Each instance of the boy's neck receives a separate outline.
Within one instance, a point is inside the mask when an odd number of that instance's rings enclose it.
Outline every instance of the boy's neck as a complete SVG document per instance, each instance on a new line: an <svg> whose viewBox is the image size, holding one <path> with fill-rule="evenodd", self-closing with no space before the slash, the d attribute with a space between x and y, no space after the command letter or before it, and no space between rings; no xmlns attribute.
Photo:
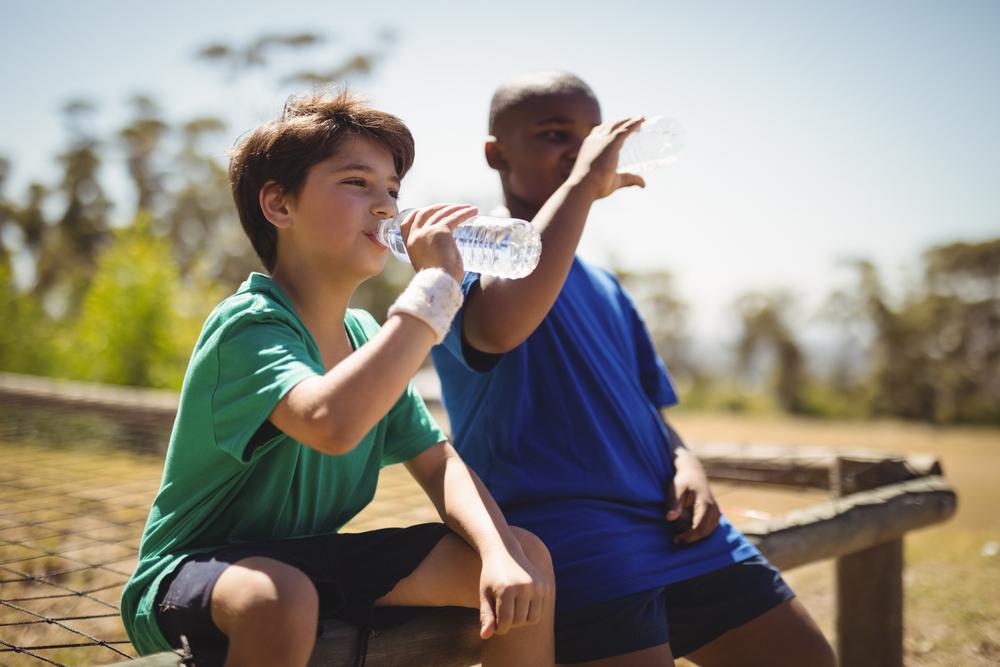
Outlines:
<svg viewBox="0 0 1000 667"><path fill-rule="evenodd" d="M519 198L504 188L504 204L512 218L530 221L534 219L538 212L541 208L541 204L536 204L530 203L523 199Z"/></svg>
<svg viewBox="0 0 1000 667"><path fill-rule="evenodd" d="M299 317L322 349L325 341L337 340L344 335L344 319L347 307L356 286L347 286L326 277L319 277L299 271L290 270L286 267L276 266L271 273L271 278L291 300Z"/></svg>

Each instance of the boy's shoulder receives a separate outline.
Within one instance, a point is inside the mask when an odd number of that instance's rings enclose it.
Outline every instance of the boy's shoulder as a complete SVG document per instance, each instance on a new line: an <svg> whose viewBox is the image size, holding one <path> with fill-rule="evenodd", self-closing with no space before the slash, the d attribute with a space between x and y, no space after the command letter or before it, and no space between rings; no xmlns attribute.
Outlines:
<svg viewBox="0 0 1000 667"><path fill-rule="evenodd" d="M253 273L234 293L218 303L205 320L201 337L201 343L206 343L212 338L218 338L243 326L270 321L283 324L296 329L304 328L295 312L293 305L268 276Z"/></svg>
<svg viewBox="0 0 1000 667"><path fill-rule="evenodd" d="M574 260L574 268L567 283L571 281L576 285L586 284L606 294L616 298L626 293L617 276L613 271L589 262L577 256Z"/></svg>

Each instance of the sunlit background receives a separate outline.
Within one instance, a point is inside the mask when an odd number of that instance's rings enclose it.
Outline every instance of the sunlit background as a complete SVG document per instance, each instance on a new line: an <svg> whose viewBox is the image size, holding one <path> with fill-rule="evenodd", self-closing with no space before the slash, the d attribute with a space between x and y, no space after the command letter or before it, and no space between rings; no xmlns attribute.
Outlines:
<svg viewBox="0 0 1000 667"><path fill-rule="evenodd" d="M7 0L0 29L0 67L3 74L0 151L13 163L6 193L17 198L30 181L56 182L61 172L54 158L67 144L66 122L59 109L71 98L93 101L92 130L108 138L130 121L132 94L150 96L165 121L174 125L204 114L222 118L227 126L204 143L219 158L242 132L277 113L285 97L310 85L287 77L303 71L329 73L359 54L370 57L371 73L351 72L345 79L352 89L407 120L417 138L417 162L402 191L407 206L454 198L489 205L499 201L497 180L480 155L489 98L495 86L512 74L538 68L567 68L587 80L599 95L607 118L640 112L669 114L684 124L688 146L678 163L651 178L646 192L624 192L596 206L581 247L583 256L630 269L669 269L691 310L691 327L698 340L725 341L733 297L750 289L786 288L801 298L801 316L810 316L843 277L842 259L871 258L896 290L919 268L919 252L938 242L982 240L1000 233L1000 45L1000 4L995 2L689 3L667 2L482 3L418 2L343 3L306 0L285 6L270 2L36 2ZM311 47L266 49L263 63L240 67L195 56L203 47L217 42L241 49L263 35L306 32L323 39ZM101 171L117 225L132 220L135 196L124 169L124 150L109 144Z"/></svg>

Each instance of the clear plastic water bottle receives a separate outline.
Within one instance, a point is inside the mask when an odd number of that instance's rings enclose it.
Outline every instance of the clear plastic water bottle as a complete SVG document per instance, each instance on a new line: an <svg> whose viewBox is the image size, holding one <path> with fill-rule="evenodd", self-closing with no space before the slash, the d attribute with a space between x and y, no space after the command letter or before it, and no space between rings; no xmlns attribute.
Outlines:
<svg viewBox="0 0 1000 667"><path fill-rule="evenodd" d="M619 155L619 172L647 174L675 161L684 144L682 128L674 119L662 116L655 116L645 120L639 128L626 138Z"/></svg>
<svg viewBox="0 0 1000 667"><path fill-rule="evenodd" d="M462 256L465 270L503 278L521 278L531 273L537 265L541 254L541 239L538 232L531 223L520 219L478 216L458 225L453 234L459 251ZM377 239L389 249L398 259L409 261L399 225L413 209L408 209L401 212L394 218L382 221L377 232Z"/></svg>

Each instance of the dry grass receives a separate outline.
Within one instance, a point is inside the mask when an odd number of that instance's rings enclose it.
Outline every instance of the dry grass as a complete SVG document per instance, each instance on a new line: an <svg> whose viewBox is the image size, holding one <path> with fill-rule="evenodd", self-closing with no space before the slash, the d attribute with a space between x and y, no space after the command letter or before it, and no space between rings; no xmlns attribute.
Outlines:
<svg viewBox="0 0 1000 667"><path fill-rule="evenodd" d="M134 567L139 537L152 496L158 484L161 462L145 457L93 447L51 449L24 443L0 442L0 596L0 643L29 649L31 654L0 652L0 665L83 664L106 664L135 654L128 642L116 610L122 585Z"/></svg>

